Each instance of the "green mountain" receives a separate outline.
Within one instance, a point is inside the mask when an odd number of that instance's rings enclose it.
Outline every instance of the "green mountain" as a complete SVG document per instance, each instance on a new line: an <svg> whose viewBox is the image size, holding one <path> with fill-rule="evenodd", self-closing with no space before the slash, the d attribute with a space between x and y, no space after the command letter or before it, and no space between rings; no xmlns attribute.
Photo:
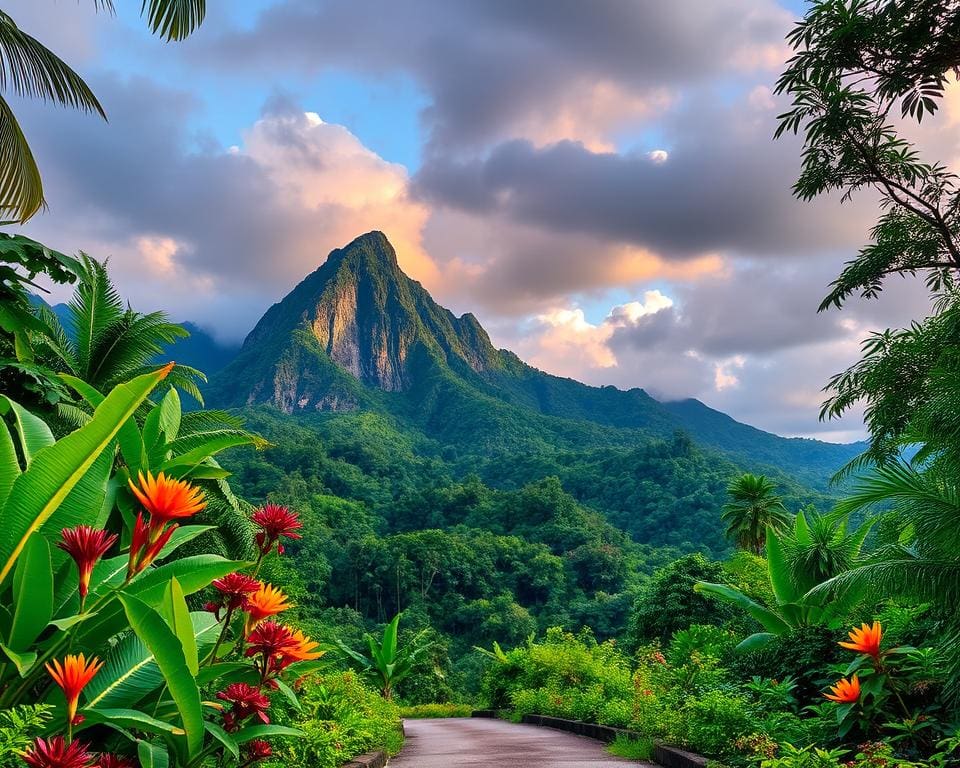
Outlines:
<svg viewBox="0 0 960 768"><path fill-rule="evenodd" d="M387 414L403 429L412 429L443 448L451 460L463 459L471 470L506 456L637 448L653 438L672 439L676 432L686 433L699 447L718 451L738 465L783 472L806 485L824 490L830 474L862 449L859 445L839 445L804 439L787 439L745 425L695 400L661 403L639 388L624 391L611 387L595 387L545 373L523 362L512 352L496 349L473 314L458 317L436 303L426 290L400 270L394 249L381 232L371 232L332 252L324 263L262 317L234 359L210 383L208 402L231 407L268 404L287 414L318 415L358 411Z"/></svg>

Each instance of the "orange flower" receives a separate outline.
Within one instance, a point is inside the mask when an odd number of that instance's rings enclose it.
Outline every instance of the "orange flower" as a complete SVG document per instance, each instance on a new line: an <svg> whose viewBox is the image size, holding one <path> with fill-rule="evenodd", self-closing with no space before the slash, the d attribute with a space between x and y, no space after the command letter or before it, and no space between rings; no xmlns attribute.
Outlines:
<svg viewBox="0 0 960 768"><path fill-rule="evenodd" d="M295 630L290 645L283 649L284 666L299 661L319 659L326 652L315 650L319 647L318 643L313 641L300 630Z"/></svg>
<svg viewBox="0 0 960 768"><path fill-rule="evenodd" d="M205 505L202 491L185 481L168 477L161 471L156 478L148 471L145 476L141 471L138 476L139 487L130 478L129 483L130 490L151 516L151 539L168 522L175 519L189 517L203 509Z"/></svg>
<svg viewBox="0 0 960 768"><path fill-rule="evenodd" d="M287 597L283 592L268 584L261 584L257 591L247 597L243 607L248 615L246 632L248 633L262 620L286 610L292 606Z"/></svg>
<svg viewBox="0 0 960 768"><path fill-rule="evenodd" d="M82 653L78 655L67 655L64 659L62 664L56 660L45 665L48 672L58 686L63 690L67 703L67 718L69 723L76 724L80 722L76 713L79 696L84 688L98 672L104 664L95 657L91 657L88 661Z"/></svg>
<svg viewBox="0 0 960 768"><path fill-rule="evenodd" d="M858 675L854 674L849 680L845 679L841 679L834 685L830 687L831 694L823 694L825 698L838 703L853 703L859 700L861 689Z"/></svg>
<svg viewBox="0 0 960 768"><path fill-rule="evenodd" d="M875 660L879 660L881 653L880 648L882 636L882 627L880 623L875 621L872 626L865 623L849 632L850 642L840 642L839 646L870 656Z"/></svg>

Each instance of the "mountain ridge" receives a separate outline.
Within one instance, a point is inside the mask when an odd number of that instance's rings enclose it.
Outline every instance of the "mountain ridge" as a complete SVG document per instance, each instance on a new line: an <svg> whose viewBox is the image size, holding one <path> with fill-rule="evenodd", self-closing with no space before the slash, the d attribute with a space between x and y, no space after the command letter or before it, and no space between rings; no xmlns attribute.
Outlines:
<svg viewBox="0 0 960 768"><path fill-rule="evenodd" d="M804 438L784 438L740 422L693 399L662 403L640 388L595 387L540 371L508 350L496 349L476 317L469 312L459 317L435 302L423 286L401 272L394 249L384 234L374 230L331 252L324 262L262 316L232 362L210 380L208 401L229 408L268 404L288 414L369 409L389 412L442 442L458 444L471 439L494 450L505 446L504 430L520 443L551 441L564 448L628 443L641 435L664 438L683 430L699 443L745 462L782 466L825 488L825 478L861 450L859 444L836 444Z"/></svg>

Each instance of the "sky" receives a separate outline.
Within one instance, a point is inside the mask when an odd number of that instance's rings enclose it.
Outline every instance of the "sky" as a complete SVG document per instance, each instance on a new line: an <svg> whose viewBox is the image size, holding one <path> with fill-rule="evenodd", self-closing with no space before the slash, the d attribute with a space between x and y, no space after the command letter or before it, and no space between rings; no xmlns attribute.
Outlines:
<svg viewBox="0 0 960 768"><path fill-rule="evenodd" d="M826 380L855 361L867 333L925 316L929 303L920 281L898 281L876 301L851 301L842 311L816 312L831 280L866 240L878 208L869 191L842 205L837 197L798 202L789 191L799 169L800 142L771 139L784 102L771 91L788 53L783 41L803 3L768 0L404 0L237 0L211 3L204 26L183 43L165 43L148 35L136 2L118 2L118 15L93 13L92 4L70 0L5 0L4 8L25 30L42 39L85 77L105 107L109 121L35 102L14 102L44 176L49 208L22 230L55 248L107 258L122 292L138 310L166 309L174 319L193 321L224 341L239 342L262 314L337 248L370 229L383 230L397 249L401 267L455 313L474 312L498 347L511 349L540 369L593 384L643 388L661 400L695 397L747 423L784 435L846 441L865 435L859 413L825 424L817 419ZM943 114L924 137L947 159L957 152L960 99L951 91Z"/></svg>

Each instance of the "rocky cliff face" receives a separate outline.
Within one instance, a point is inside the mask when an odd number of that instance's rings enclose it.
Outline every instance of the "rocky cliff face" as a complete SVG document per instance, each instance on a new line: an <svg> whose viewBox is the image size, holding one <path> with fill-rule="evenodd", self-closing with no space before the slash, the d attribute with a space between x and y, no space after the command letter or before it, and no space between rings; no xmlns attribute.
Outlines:
<svg viewBox="0 0 960 768"><path fill-rule="evenodd" d="M343 372L360 384L389 393L410 390L421 370L410 362L414 353L421 353L442 366L466 366L477 373L502 366L501 353L494 349L485 331L471 314L459 318L434 302L424 288L401 272L394 249L382 232L370 232L328 255L327 260L279 303L270 308L245 341L237 360L217 379L214 399L240 405L267 401L288 412L308 409L337 410L357 408L364 398L342 377Z"/></svg>

